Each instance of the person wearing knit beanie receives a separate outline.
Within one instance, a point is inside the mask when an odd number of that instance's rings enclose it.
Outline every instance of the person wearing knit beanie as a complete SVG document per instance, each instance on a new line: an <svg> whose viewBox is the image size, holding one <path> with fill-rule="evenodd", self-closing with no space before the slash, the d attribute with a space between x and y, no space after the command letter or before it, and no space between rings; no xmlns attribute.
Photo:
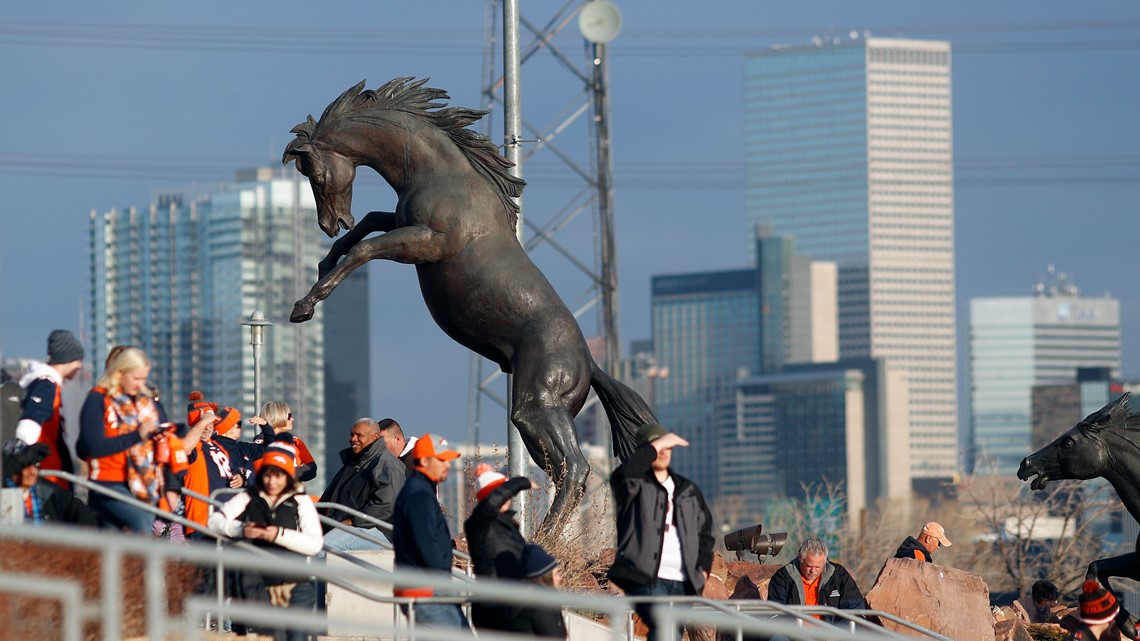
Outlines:
<svg viewBox="0 0 1140 641"><path fill-rule="evenodd" d="M524 577L522 569L522 554L527 544L519 529L511 503L516 494L536 487L529 478L519 476L511 479L493 469L490 464L482 463L475 468L476 505L464 523L464 528L476 578L501 578L520 579ZM504 630L510 623L505 616L505 606L488 602L473 602L471 609L472 623L477 630Z"/></svg>
<svg viewBox="0 0 1140 641"><path fill-rule="evenodd" d="M1082 586L1082 593L1079 598L1079 620L1086 625L1095 625L1106 624L1112 621L1119 612L1121 606L1114 594L1102 586L1096 580L1088 579Z"/></svg>
<svg viewBox="0 0 1140 641"><path fill-rule="evenodd" d="M567 632L561 608L553 607L522 606L510 604L503 606L503 617L506 623L504 630L511 632L529 635L539 638L568 639ZM561 571L557 560L538 544L527 544L522 552L522 564L523 578L525 582L556 589L561 586Z"/></svg>
<svg viewBox="0 0 1140 641"><path fill-rule="evenodd" d="M488 468L477 474L475 481L476 489L476 500L481 501L487 497L494 489L506 482L508 477L503 474L493 470ZM479 468L483 468L485 464L479 466Z"/></svg>
<svg viewBox="0 0 1140 641"><path fill-rule="evenodd" d="M1121 606L1115 595L1094 579L1088 579L1082 585L1081 593L1079 597L1078 618L1080 624L1072 633L1071 638L1078 641L1095 641L1121 638L1120 630L1114 625L1114 621L1121 612Z"/></svg>
<svg viewBox="0 0 1140 641"><path fill-rule="evenodd" d="M60 470L74 474L75 467L67 441L64 413L62 409L62 389L65 382L73 379L81 372L84 353L83 344L68 330L55 330L50 333L47 343L47 362L31 361L18 382L24 391L20 405L20 417L13 435L28 445L43 443L50 450L42 463L43 470ZM68 489L71 484L57 478L56 482Z"/></svg>

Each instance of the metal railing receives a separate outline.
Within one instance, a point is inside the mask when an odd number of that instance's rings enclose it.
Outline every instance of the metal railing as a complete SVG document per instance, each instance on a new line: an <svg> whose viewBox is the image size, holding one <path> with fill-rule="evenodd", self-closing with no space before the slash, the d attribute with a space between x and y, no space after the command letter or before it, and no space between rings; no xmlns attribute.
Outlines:
<svg viewBox="0 0 1140 641"><path fill-rule="evenodd" d="M71 474L52 471L55 476L143 509L159 518L197 529L214 542L192 542L180 547L149 536L132 536L53 526L0 526L0 540L18 540L90 550L101 554L101 595L95 606L84 604L81 586L77 582L0 572L0 591L60 600L62 607L61 629L65 641L79 641L84 622L98 620L105 639L122 637L122 561L125 556L142 557L147 637L158 640L179 632L187 640L200 638L204 619L233 617L263 625L288 625L318 633L329 625L323 614L282 610L268 605L226 603L222 596L191 596L185 600L182 620L169 618L164 569L171 560L269 575L310 577L343 587L371 601L392 605L394 615L384 637L448 641L460 638L471 640L468 634L416 628L413 605L428 603L469 604L472 600L599 613L609 618L610 637L616 641L633 639L632 605L640 603L652 604L652 615L668 639L673 638L677 625L697 624L735 631L738 641L746 634L813 641L898 640L906 637L866 621L863 617L877 616L936 641L952 640L894 615L870 610L839 610L823 606L788 606L767 601L724 601L690 597L617 597L567 593L508 581L456 582L455 577L407 569L385 570L372 565L330 567L293 554L274 553L241 541L231 541L197 524ZM429 587L448 596L414 599L375 594L357 586L377 582L400 587ZM377 621L342 617L337 619L340 625L359 626L359 636L377 637ZM839 625L819 621L812 616L818 614L840 619ZM406 605L409 617L405 628L396 611ZM517 638L510 635L480 633L480 638ZM197 494L193 498L217 504L218 499Z"/></svg>
<svg viewBox="0 0 1140 641"><path fill-rule="evenodd" d="M201 638L203 619L207 614L220 620L230 617L257 624L320 630L328 623L322 615L253 604L228 604L209 597L190 597L185 601L182 620L168 616L164 569L171 560L207 566L221 560L228 568L274 576L312 576L320 580L359 583L377 580L375 572L353 566L332 567L308 563L297 555L251 555L230 546L218 548L197 541L179 547L148 537L124 536L110 533L93 536L90 530L49 526L21 526L0 526L0 540L28 540L40 543L95 551L102 556L101 592L95 608L83 608L80 588L72 582L0 574L0 590L56 598L64 604L63 633L65 641L78 641L84 622L99 621L105 639L123 637L122 560L126 557L141 557L144 562L143 580L147 638L158 640L180 632L186 640ZM868 611L843 611L825 607L791 607L765 602L737 602L702 599L628 598L567 593L514 582L482 580L473 584L462 584L436 573L398 569L384 577L396 587L423 586L454 596L425 599L386 597L379 599L396 607L433 602L459 603L469 600L600 613L608 618L609 637L616 641L630 639L630 607L635 603L654 603L653 615L668 639L676 625L708 625L723 630L738 630L738 639L745 635L781 636L808 641L896 641L900 635L881 628L859 625L839 627L810 618L812 613L826 614L857 622L859 616L872 614L882 617L890 615ZM398 618L381 630L374 619L340 618L337 623L353 628L355 636L430 639L452 640L464 635L416 627L413 619L402 629ZM776 618L756 618L752 609L763 609L783 615ZM945 637L924 630L929 638L946 641Z"/></svg>

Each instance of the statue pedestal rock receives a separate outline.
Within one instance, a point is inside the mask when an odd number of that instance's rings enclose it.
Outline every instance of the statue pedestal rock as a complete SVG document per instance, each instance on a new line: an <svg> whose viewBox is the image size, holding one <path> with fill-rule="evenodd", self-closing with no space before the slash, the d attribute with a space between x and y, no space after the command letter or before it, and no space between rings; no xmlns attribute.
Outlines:
<svg viewBox="0 0 1140 641"><path fill-rule="evenodd" d="M989 605L989 589L982 578L973 573L910 559L891 559L886 562L875 584L867 594L866 599L871 608L889 613L958 641L995 641L994 620ZM908 636L920 636L906 628L885 620L884 627Z"/></svg>

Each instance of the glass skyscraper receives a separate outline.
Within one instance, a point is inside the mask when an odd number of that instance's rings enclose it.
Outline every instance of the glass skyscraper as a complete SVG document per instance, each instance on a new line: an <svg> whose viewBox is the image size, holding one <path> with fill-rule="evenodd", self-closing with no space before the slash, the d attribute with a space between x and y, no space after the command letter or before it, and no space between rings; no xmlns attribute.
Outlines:
<svg viewBox="0 0 1140 641"><path fill-rule="evenodd" d="M718 495L717 405L734 397L737 375L741 369L755 371L759 357L759 306L755 269L729 271L659 276L652 278L652 319L653 345L657 366L668 368L668 377L656 379L653 397L656 413L660 423L689 441L689 447L675 450L674 465L681 473L695 481L709 499Z"/></svg>
<svg viewBox="0 0 1140 641"><path fill-rule="evenodd" d="M920 478L948 477L958 469L957 438L950 44L945 42L871 38L851 40L821 41L807 47L779 47L747 56L745 64L745 144L749 225L769 224L777 234L794 235L798 251L817 260L834 261L838 266L839 358L881 358L907 373L909 393L909 429L912 476Z"/></svg>
<svg viewBox="0 0 1140 641"><path fill-rule="evenodd" d="M1033 389L1035 385L1073 383L1080 368L1106 368L1111 378L1119 377L1121 364L1120 305L1116 299L1082 297L1073 289L1044 292L1032 296L971 299L970 304L970 358L971 454L988 459L1000 474L1015 474L1022 458L1031 453ZM1067 417L1071 425L1110 400L1102 395Z"/></svg>
<svg viewBox="0 0 1140 641"><path fill-rule="evenodd" d="M247 417L261 408L254 408L254 369L248 329L240 324L258 309L271 321L261 359L261 402L280 400L289 404L296 418L296 429L320 464L314 487L324 487L325 435L323 313L320 305L312 321L298 325L287 322L294 301L304 295L317 277L316 263L323 257L312 192L307 184L278 170L257 169L238 172L235 182L209 192L159 197L146 211L133 208L90 214L91 285L89 339L91 361L97 376L110 348L120 343L142 347L153 361L151 380L157 385L172 420L183 420L188 392L200 389L209 400L237 408Z"/></svg>

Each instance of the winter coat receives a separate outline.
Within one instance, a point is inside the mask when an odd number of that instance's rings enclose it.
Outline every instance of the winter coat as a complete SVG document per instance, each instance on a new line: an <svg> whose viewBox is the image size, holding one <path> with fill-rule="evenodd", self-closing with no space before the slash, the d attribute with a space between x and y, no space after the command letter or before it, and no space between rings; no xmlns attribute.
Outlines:
<svg viewBox="0 0 1140 641"><path fill-rule="evenodd" d="M395 567L437 571L450 576L452 552L452 539L446 520L437 499L437 483L426 476L420 469L412 469L396 500L392 518L395 555ZM429 588L395 588L395 596L416 597L431 596L434 592Z"/></svg>
<svg viewBox="0 0 1140 641"><path fill-rule="evenodd" d="M476 505L464 526L476 577L521 578L521 557L526 541L519 531L514 511L500 511L505 502L520 492L530 489L531 481L524 477L515 477L495 488ZM472 624L478 629L513 630L510 618L506 617L505 607L493 602L482 603L477 601L472 603Z"/></svg>
<svg viewBox="0 0 1140 641"><path fill-rule="evenodd" d="M860 609L866 606L862 593L849 573L842 565L826 562L819 580L817 604L823 606L828 606L840 609ZM768 588L768 600L789 605L803 605L805 601L804 588L797 558L780 569L772 576ZM824 617L826 621L835 617Z"/></svg>
<svg viewBox="0 0 1140 641"><path fill-rule="evenodd" d="M657 480L651 467L657 454L651 443L640 447L614 471L611 480L617 514L618 541L615 561L608 574L610 580L622 588L655 585L660 565L668 507L668 492ZM700 490L693 482L670 470L674 485L674 524L678 529L687 592L700 595L704 585L703 571L710 571L715 540L712 534L713 518Z"/></svg>
<svg viewBox="0 0 1140 641"><path fill-rule="evenodd" d="M282 530L274 542L257 541L253 543L282 548L304 556L313 556L323 548L323 537L318 516L311 497L298 490L288 490L273 501L254 487L234 496L209 517L209 528L232 538L242 538L245 523L259 523L267 525L276 525Z"/></svg>
<svg viewBox="0 0 1140 641"><path fill-rule="evenodd" d="M932 562L932 556L925 546L914 537L910 536L901 543L896 552L893 558L899 558L916 559L928 562Z"/></svg>
<svg viewBox="0 0 1140 641"><path fill-rule="evenodd" d="M339 452L343 467L337 472L321 497L320 502L334 502L359 511L386 522L391 522L395 501L406 481L406 467L387 448L383 439L378 439L358 454L354 454L350 447ZM325 515L339 521L350 518L348 514L331 508ZM368 522L354 522L355 527L370 528L376 527Z"/></svg>
<svg viewBox="0 0 1140 641"><path fill-rule="evenodd" d="M499 629L516 633L525 634L540 638L568 639L568 635L562 610L554 608L532 607L509 605L503 608L503 623Z"/></svg>
<svg viewBox="0 0 1140 641"><path fill-rule="evenodd" d="M483 499L478 502L464 526L476 576L487 577L521 578L521 556L527 541L521 535L514 511L501 511L502 505L518 493L530 489L531 481L524 477L514 477L493 490Z"/></svg>

